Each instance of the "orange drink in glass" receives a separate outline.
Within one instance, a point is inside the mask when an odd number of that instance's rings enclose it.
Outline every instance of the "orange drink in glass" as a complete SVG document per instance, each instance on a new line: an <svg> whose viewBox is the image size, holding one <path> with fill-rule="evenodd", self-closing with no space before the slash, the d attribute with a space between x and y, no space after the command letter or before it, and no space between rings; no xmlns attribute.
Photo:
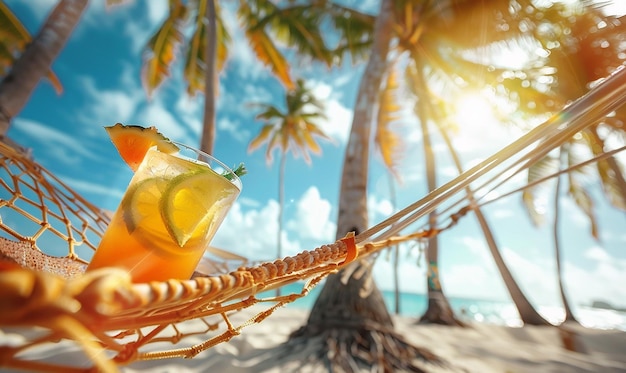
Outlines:
<svg viewBox="0 0 626 373"><path fill-rule="evenodd" d="M160 152L154 146L149 150L134 175L87 269L91 270L104 267L115 267L127 269L134 282L161 281L172 279L189 279L207 247L241 190L241 181L233 171L211 156L182 144L176 143L180 150L176 155Z"/></svg>

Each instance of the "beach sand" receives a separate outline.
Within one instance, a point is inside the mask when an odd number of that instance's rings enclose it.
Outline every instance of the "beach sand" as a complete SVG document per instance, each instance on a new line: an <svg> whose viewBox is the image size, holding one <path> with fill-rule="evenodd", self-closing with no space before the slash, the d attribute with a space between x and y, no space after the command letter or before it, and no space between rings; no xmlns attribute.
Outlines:
<svg viewBox="0 0 626 373"><path fill-rule="evenodd" d="M426 347L445 360L458 371L477 372L509 372L513 373L538 372L626 372L626 331L590 329L577 326L567 326L564 339L562 328L529 326L516 328L480 323L474 323L465 328L436 325L417 325L415 319L406 317L394 317L396 329L417 346ZM290 333L304 324L308 316L308 310L293 308L280 308L260 324L255 324L243 329L242 334L199 354L192 359L169 359L137 362L122 368L124 372L224 372L232 373L257 372L304 372L311 371L296 359L286 366L276 367L267 356L285 341ZM80 351L61 342L49 345L36 351L37 358L50 362L75 362L84 367L85 358ZM0 345L12 338L19 338L19 331L0 331ZM237 317L243 319L252 317L263 309L252 307L241 312ZM448 368L425 364L426 369L435 372L447 372ZM568 351L564 346L564 341L570 345L574 344L583 353ZM186 343L198 343L202 341L201 337L191 336ZM169 344L168 348L178 347Z"/></svg>

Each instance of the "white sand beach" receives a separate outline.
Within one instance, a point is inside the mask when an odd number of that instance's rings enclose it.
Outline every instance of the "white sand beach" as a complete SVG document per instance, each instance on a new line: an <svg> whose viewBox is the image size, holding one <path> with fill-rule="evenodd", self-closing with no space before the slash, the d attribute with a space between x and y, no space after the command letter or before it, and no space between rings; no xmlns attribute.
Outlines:
<svg viewBox="0 0 626 373"><path fill-rule="evenodd" d="M626 332L617 330L602 330L571 326L566 328L576 336L575 345L585 353L568 351L565 347L558 328L529 326L517 328L478 323L471 324L465 328L436 325L417 325L414 318L395 317L396 330L418 346L426 347L446 361L458 371L475 372L513 372L517 373L548 372L626 372ZM290 333L300 327L307 320L308 310L295 308L281 308L261 323L244 328L242 334L199 354L194 359L169 359L137 362L121 368L125 372L278 372L298 372L321 371L309 369L296 359L287 365L278 367L267 357L275 347L281 345ZM80 366L89 366L81 352L62 342L37 350L37 358L50 362L75 362ZM0 331L0 345L19 337L18 331ZM242 311L238 318L252 317L263 309L252 307ZM449 368L426 364L423 368L433 372L447 372ZM187 342L198 343L202 341L201 337L191 336Z"/></svg>

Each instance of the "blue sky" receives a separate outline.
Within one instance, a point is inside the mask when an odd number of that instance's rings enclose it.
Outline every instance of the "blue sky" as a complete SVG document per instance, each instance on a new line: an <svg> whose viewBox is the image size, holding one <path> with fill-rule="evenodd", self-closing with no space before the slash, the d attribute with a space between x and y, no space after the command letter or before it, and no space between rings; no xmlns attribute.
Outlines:
<svg viewBox="0 0 626 373"><path fill-rule="evenodd" d="M64 86L63 95L57 95L48 81L40 84L26 107L13 122L9 135L20 143L33 149L35 159L96 205L106 209L115 209L132 174L121 160L102 127L118 122L157 126L167 137L192 145L198 145L202 118L202 97L189 98L185 93L180 64L176 66L170 79L148 100L140 79L142 48L167 12L167 1L131 1L125 5L106 10L101 0L92 0L73 36L52 67ZM220 78L220 94L217 105L217 137L215 155L227 164L245 163L250 173L243 178L243 191L212 244L254 259L275 259L278 164L267 166L263 149L248 155L247 144L260 128L249 102L277 102L283 98L283 89L264 67L256 62L238 27L235 15L225 6L225 19L233 39L229 63ZM290 255L334 241L341 166L352 117L352 110L363 65L349 65L333 70L310 63L295 63L297 76L305 77L320 99L326 99L328 121L319 124L335 141L323 144L323 154L308 165L301 159L288 158L286 174L285 231L282 238L285 255ZM568 200L562 201L566 218L562 226L567 291L574 304L585 304L597 298L626 307L626 239L624 213L609 208L598 192L595 197L601 230L599 242L590 238L588 222ZM521 207L521 196L515 195L484 208L506 260L523 289L535 304L559 305L550 223L537 230ZM452 230L441 235L441 281L447 295L507 300L507 294L474 217L468 215ZM466 120L454 141L461 152L466 166L474 164L502 148L520 134L501 126L496 126L483 114L470 110L460 116ZM397 127L403 131L407 149L401 165L403 180L397 187L397 206L401 208L422 197L426 192L420 134L413 119L405 119ZM369 187L370 226L392 214L388 175L382 168L378 157L373 155ZM425 291L425 263L418 261L418 249L403 248L401 290L420 293ZM34 35L56 0L12 1L5 1ZM380 288L391 289L391 266L385 255L381 255L374 270ZM451 179L456 174L442 146L438 146L441 182ZM361 4L364 9L377 9L375 0Z"/></svg>

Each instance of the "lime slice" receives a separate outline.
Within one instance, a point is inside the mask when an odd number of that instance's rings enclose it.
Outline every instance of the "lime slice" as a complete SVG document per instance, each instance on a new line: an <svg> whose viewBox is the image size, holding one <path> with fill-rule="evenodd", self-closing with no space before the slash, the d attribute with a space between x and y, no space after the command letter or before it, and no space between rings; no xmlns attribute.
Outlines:
<svg viewBox="0 0 626 373"><path fill-rule="evenodd" d="M202 171L194 171L177 176L169 184L161 201L161 215L168 231L173 239L182 247L191 239L200 239L205 238L215 220L217 213L224 206L220 201L230 194L229 192L232 187L226 179L208 168Z"/></svg>

